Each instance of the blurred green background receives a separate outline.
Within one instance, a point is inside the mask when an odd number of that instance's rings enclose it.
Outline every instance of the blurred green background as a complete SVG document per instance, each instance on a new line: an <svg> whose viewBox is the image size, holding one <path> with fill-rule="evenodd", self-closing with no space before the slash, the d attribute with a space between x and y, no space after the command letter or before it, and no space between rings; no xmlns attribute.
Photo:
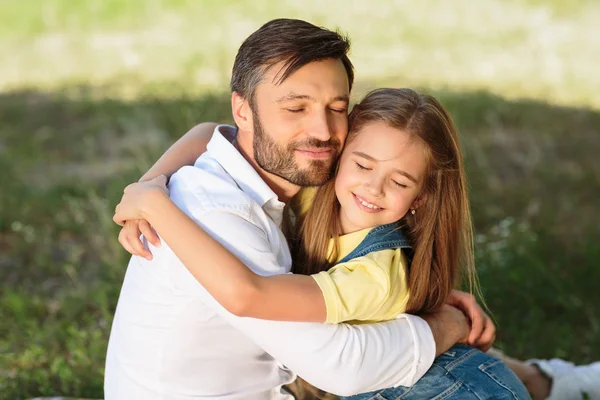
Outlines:
<svg viewBox="0 0 600 400"><path fill-rule="evenodd" d="M600 267L600 94L600 29L600 4L592 0L492 0L347 2L343 0L266 1L168 0L0 0L0 399L12 399L55 394L101 398L106 342L128 257L115 240L118 230L110 218L124 186L137 179L176 138L201 121L230 121L228 82L233 58L242 40L270 18L296 17L350 34L357 79L354 101L372 87L387 86L421 88L437 96L452 113L461 133L466 155L477 238L478 267L485 296L499 326L498 346L517 358L562 356L581 363L600 359Z"/></svg>

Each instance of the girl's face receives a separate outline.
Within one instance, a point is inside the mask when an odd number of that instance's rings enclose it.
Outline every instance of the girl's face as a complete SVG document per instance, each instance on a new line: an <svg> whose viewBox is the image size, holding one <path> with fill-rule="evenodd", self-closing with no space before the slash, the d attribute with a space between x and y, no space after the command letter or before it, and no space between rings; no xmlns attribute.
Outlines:
<svg viewBox="0 0 600 400"><path fill-rule="evenodd" d="M418 208L424 198L418 198L423 186L427 167L426 147L421 140L403 131L391 127L383 122L373 122L365 125L345 148L340 159L339 169L335 179L335 192L341 207L340 221L344 234L398 221L412 208Z"/></svg>

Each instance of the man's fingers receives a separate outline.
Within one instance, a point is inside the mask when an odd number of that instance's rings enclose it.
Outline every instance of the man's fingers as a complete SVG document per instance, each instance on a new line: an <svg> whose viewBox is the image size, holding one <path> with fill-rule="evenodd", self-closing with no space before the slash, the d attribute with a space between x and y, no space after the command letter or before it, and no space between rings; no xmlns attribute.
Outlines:
<svg viewBox="0 0 600 400"><path fill-rule="evenodd" d="M464 292L457 290L453 290L450 295L446 303L460 309L470 318L472 318L474 312L478 311L478 305L476 300L474 296L469 293Z"/></svg>
<svg viewBox="0 0 600 400"><path fill-rule="evenodd" d="M487 318L484 330L478 341L482 350L482 351L486 351L490 349L495 341L496 335L496 330L495 326L493 322L490 318Z"/></svg>
<svg viewBox="0 0 600 400"><path fill-rule="evenodd" d="M480 336L473 341L470 340L470 346L476 347L485 352L489 350L492 346L495 340L496 334L496 329L494 323L489 317L484 320L484 326Z"/></svg>
<svg viewBox="0 0 600 400"><path fill-rule="evenodd" d="M479 305L475 297L471 294L457 290L453 290L449 297L447 303L461 309L470 320L471 327L468 338L468 344L475 347L482 348L490 348L495 338L495 326L491 320Z"/></svg>
<svg viewBox="0 0 600 400"><path fill-rule="evenodd" d="M482 334L484 329L485 320L477 316L473 316L472 318L471 316L471 330L469 336L469 343L476 343Z"/></svg>
<svg viewBox="0 0 600 400"><path fill-rule="evenodd" d="M469 344L474 345L477 343L485 328L487 316L483 311L472 294L456 291L455 292L452 300L469 318L471 325L471 329L468 340Z"/></svg>
<svg viewBox="0 0 600 400"><path fill-rule="evenodd" d="M155 231L147 221L143 220L139 220L139 222L138 226L140 231L144 236L149 243L156 247L160 247L161 243L160 239Z"/></svg>

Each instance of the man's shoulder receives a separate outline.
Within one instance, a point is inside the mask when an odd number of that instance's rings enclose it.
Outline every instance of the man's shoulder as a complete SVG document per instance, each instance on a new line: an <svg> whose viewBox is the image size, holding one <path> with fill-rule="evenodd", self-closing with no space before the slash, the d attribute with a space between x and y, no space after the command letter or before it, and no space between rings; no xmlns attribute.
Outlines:
<svg viewBox="0 0 600 400"><path fill-rule="evenodd" d="M251 198L238 187L234 180L214 158L203 155L194 166L184 166L171 177L169 184L170 196L173 202L179 206L183 211L189 214L200 215L218 211L232 212L247 220L253 220L252 216L258 212L260 208Z"/></svg>

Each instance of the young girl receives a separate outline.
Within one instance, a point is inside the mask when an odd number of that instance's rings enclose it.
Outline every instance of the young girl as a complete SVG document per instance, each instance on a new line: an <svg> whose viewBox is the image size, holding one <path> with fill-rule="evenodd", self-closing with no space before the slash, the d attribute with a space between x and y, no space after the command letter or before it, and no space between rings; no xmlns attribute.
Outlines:
<svg viewBox="0 0 600 400"><path fill-rule="evenodd" d="M177 254L194 276L224 308L237 315L264 319L337 323L348 321L374 322L392 319L404 312L421 313L437 309L445 303L451 290L456 286L462 268L473 285L474 277L471 224L463 165L456 130L449 115L435 98L406 89L379 89L368 94L349 114L350 131L333 180L318 188L303 189L291 205L296 212L298 234L293 241L294 274L264 277L255 274L199 228L198 233L208 246L189 246L186 254ZM126 192L119 208L128 204L151 210L152 204L144 204L143 191L157 189L151 185L138 192L140 199ZM153 225L154 218L170 219L167 210L157 210L156 214L148 213L148 222ZM115 218L129 219L136 216L119 214L119 209ZM216 254L212 263L208 250ZM170 225L173 232L180 229L175 225ZM209 265L219 265L218 272Z"/></svg>

